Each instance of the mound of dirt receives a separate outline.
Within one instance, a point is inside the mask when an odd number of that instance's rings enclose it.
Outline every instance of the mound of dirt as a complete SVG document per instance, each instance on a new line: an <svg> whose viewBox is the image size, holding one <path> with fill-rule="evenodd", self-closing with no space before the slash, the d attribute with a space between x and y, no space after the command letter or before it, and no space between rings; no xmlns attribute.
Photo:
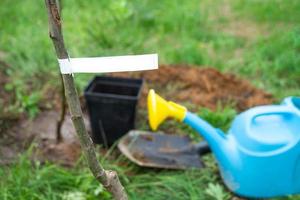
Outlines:
<svg viewBox="0 0 300 200"><path fill-rule="evenodd" d="M150 87L154 89L165 98L170 100L195 104L199 107L200 106L206 107L214 109L219 105L233 104L240 111L258 105L269 104L273 102L272 95L254 87L247 81L239 78L232 74L225 73L225 74L213 68L192 67L185 65L174 65L168 66L162 64L158 70L138 72L122 73L114 73L113 76L143 78L147 81L143 90L141 103L145 106L145 99Z"/></svg>

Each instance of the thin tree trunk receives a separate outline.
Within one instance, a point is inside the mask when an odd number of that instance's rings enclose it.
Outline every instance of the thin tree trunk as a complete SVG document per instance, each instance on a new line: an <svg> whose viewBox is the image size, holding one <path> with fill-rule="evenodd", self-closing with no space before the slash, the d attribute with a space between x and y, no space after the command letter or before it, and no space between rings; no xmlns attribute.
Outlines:
<svg viewBox="0 0 300 200"><path fill-rule="evenodd" d="M73 124L80 141L82 149L90 169L93 174L98 181L112 194L115 199L120 200L128 200L127 195L124 188L120 182L116 172L112 171L106 170L101 166L96 157L95 149L92 141L86 130L83 119L79 100L73 78L72 74L62 74L65 91L65 93ZM68 54L64 44L64 41L61 29L61 21L57 5L55 0L45 0L46 5L48 13L49 21L49 34L55 48L58 59L68 59Z"/></svg>

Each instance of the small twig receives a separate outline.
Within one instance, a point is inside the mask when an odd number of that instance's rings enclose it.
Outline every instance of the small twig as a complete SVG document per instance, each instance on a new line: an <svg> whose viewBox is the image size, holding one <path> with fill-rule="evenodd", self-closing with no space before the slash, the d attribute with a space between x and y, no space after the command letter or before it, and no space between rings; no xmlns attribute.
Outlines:
<svg viewBox="0 0 300 200"><path fill-rule="evenodd" d="M112 194L115 199L120 200L128 200L127 195L124 188L120 182L116 172L112 171L108 171L104 169L97 159L95 149L92 141L89 135L86 130L82 115L82 112L73 77L71 74L62 74L63 79L63 83L65 90L66 99L70 110L71 118L77 134L84 154L90 169L96 179ZM56 54L59 59L68 59L68 54L64 44L64 41L61 29L61 22L60 15L58 9L56 0L45 0L46 5L48 13L49 23L49 35L52 40L53 44L55 48Z"/></svg>
<svg viewBox="0 0 300 200"><path fill-rule="evenodd" d="M61 129L65 119L66 106L65 89L64 91L63 78L61 74L60 73L61 85L61 97L60 101L61 107L60 105L61 110L59 118L57 121L56 126L56 142L59 143L63 140L62 133ZM58 6L59 14L61 14L62 6L62 0L56 0L56 5Z"/></svg>
<svg viewBox="0 0 300 200"><path fill-rule="evenodd" d="M63 84L63 79L62 75L60 75L61 79L61 110L59 119L57 120L56 129L56 142L59 143L63 140L62 136L62 132L61 131L63 123L64 123L66 110L66 105L65 90Z"/></svg>

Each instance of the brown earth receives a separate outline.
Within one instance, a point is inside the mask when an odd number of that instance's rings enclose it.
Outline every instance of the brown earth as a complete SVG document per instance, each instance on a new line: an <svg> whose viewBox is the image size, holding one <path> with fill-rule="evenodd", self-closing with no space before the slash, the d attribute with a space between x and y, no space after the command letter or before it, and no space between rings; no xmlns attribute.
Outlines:
<svg viewBox="0 0 300 200"><path fill-rule="evenodd" d="M225 74L213 68L208 68L192 67L185 65L175 65L169 66L163 65L157 70L140 72L120 73L114 73L112 76L144 78L146 83L143 89L141 102L145 107L145 99L148 92L149 88L155 89L157 93L170 100L195 104L198 108L200 106L215 109L219 105L233 104L239 111L258 105L269 104L273 102L272 95L267 93L260 89L256 88L247 81L240 78L232 74L225 73Z"/></svg>
<svg viewBox="0 0 300 200"><path fill-rule="evenodd" d="M21 119L12 127L3 134L0 138L0 164L8 164L16 158L18 154L26 150L33 141L38 145L33 148L33 153L32 158L37 159L43 162L48 160L49 161L55 162L65 166L73 166L80 156L81 155L80 146L69 114L66 114L65 121L62 128L63 141L59 143L56 142L56 121L59 116L59 112L53 111L43 111L33 120L29 120ZM88 132L90 132L90 126L86 115L84 113L84 119Z"/></svg>

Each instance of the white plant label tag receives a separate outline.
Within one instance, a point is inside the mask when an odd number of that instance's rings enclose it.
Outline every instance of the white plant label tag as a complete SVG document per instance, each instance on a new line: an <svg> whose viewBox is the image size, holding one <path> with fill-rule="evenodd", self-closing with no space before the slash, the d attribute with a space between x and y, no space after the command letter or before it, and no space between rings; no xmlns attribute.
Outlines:
<svg viewBox="0 0 300 200"><path fill-rule="evenodd" d="M100 73L117 72L132 71L136 71L149 70L158 69L158 54L146 54L144 55L132 55L122 56L100 57L74 58L64 59L58 59L60 70L62 74L85 73Z"/></svg>

